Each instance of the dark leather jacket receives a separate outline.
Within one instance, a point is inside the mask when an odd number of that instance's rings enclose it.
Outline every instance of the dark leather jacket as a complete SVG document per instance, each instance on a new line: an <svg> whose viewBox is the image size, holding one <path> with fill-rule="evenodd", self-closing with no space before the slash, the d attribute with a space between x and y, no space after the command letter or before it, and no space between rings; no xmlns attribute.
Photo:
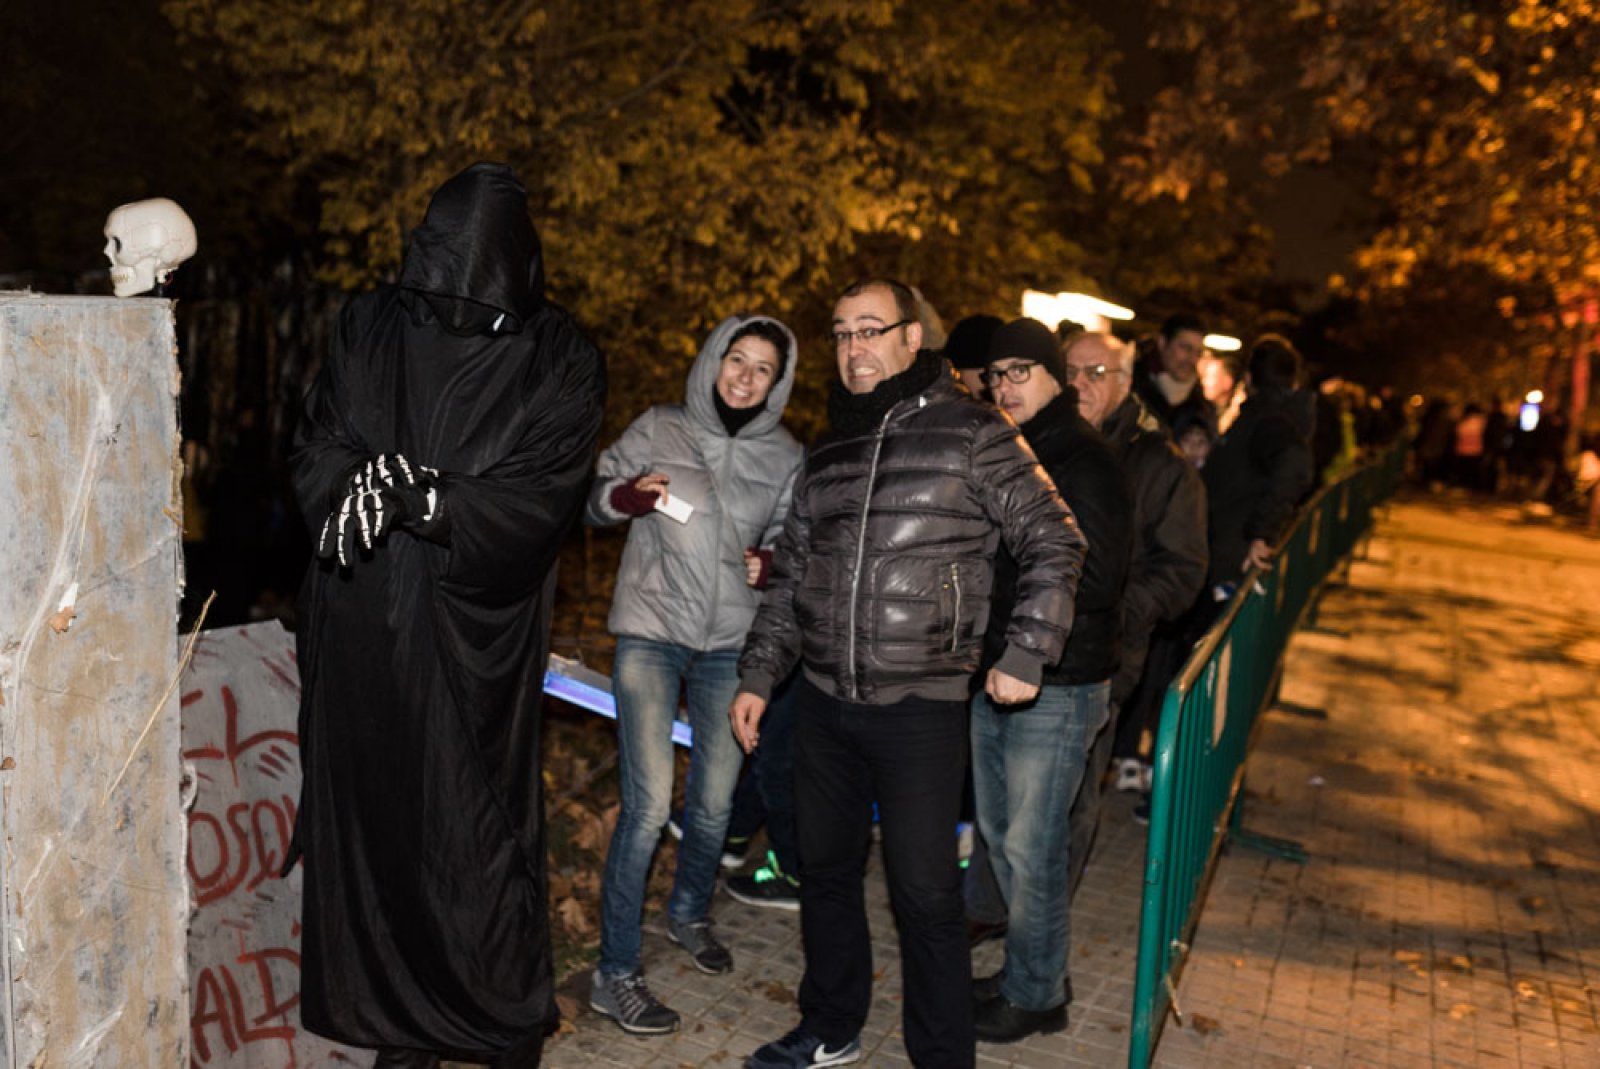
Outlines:
<svg viewBox="0 0 1600 1069"><path fill-rule="evenodd" d="M809 452L775 553L769 586L740 658L741 689L766 698L799 660L810 681L827 693L855 702L886 706L908 698L963 701L979 661L993 583L993 563L1002 539L1018 560L1017 595L998 668L1022 680L1039 684L1044 667L1059 660L1072 624L1074 597L1085 557L1085 542L1069 509L1047 479L1013 422L959 388L945 366L921 391L894 402L871 431L828 431Z"/></svg>

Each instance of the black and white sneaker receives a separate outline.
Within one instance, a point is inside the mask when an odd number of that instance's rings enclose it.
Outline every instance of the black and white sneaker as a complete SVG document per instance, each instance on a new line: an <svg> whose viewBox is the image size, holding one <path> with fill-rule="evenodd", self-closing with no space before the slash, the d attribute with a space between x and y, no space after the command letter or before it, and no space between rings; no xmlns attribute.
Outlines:
<svg viewBox="0 0 1600 1069"><path fill-rule="evenodd" d="M676 1031L681 1023L679 1014L662 1004L650 991L641 972L637 971L629 975L607 978L597 969L592 978L590 1005L593 1010L613 1020L625 1032L635 1035L659 1035Z"/></svg>
<svg viewBox="0 0 1600 1069"><path fill-rule="evenodd" d="M830 1045L800 1026L781 1038L760 1048L744 1061L745 1069L818 1069L822 1067L843 1065L859 1061L862 1052L859 1037L837 1046Z"/></svg>

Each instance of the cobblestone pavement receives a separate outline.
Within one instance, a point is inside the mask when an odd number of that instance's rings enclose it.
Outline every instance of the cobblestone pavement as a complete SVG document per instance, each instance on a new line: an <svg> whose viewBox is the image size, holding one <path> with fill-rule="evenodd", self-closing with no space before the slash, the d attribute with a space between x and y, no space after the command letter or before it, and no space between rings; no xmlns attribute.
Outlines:
<svg viewBox="0 0 1600 1069"><path fill-rule="evenodd" d="M1218 869L1179 994L1190 1028L1167 1027L1156 1064L1173 1067L1309 1066L1600 1067L1600 670L1600 543L1573 533L1520 524L1516 514L1410 502L1395 507L1347 587L1329 592L1315 631L1301 632L1292 645L1279 709L1268 717L1248 768L1247 827L1303 842L1312 858L1304 867L1239 850L1229 851Z"/></svg>
<svg viewBox="0 0 1600 1069"><path fill-rule="evenodd" d="M1169 1021L1155 1060L1160 1067L1600 1067L1600 577L1600 541L1519 521L1515 513L1408 502L1394 508L1348 584L1328 592L1316 629L1298 635L1291 648L1280 707L1267 716L1249 770L1246 822L1252 830L1300 840L1312 856L1304 867L1235 848L1220 863L1178 992L1184 1026ZM719 893L714 916L737 961L732 975L706 978L693 969L653 917L645 941L645 969L657 993L684 1016L684 1028L669 1038L633 1039L587 1009L587 976L576 977L562 994L582 1011L547 1049L546 1066L737 1066L751 1050L797 1023L794 995L803 969L796 914L745 906ZM979 1045L983 1067L1125 1066L1144 845L1129 795L1114 795L1073 914L1075 1000L1067 1032L1008 1046ZM894 930L876 857L867 887L878 976L862 1065L905 1066ZM975 952L975 972L993 971L1000 949L991 943Z"/></svg>

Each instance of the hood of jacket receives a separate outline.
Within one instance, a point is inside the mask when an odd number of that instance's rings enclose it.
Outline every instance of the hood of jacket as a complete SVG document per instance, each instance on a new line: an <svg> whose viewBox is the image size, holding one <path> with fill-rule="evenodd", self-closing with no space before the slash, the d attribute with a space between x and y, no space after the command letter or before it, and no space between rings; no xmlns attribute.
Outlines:
<svg viewBox="0 0 1600 1069"><path fill-rule="evenodd" d="M797 342L789 328L777 320L766 316L737 314L726 318L713 329L702 346L687 376L685 404L692 418L699 424L720 435L727 435L713 400L713 393L723 357L735 334L746 325L758 321L774 324L788 341L781 375L772 387L763 403L764 410L738 431L739 438L756 437L771 431L780 421L792 389L798 358Z"/></svg>
<svg viewBox="0 0 1600 1069"><path fill-rule="evenodd" d="M544 302L542 253L538 237L528 214L527 191L510 168L502 164L476 163L445 182L433 195L423 221L411 234L398 287L421 295L427 309L452 333L462 335L518 333Z"/></svg>

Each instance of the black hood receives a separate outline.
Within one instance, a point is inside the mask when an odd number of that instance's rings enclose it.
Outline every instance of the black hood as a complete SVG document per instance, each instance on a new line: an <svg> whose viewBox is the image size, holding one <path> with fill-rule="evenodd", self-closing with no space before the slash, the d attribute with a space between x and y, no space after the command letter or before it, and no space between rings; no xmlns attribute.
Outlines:
<svg viewBox="0 0 1600 1069"><path fill-rule="evenodd" d="M541 244L527 212L527 192L510 167L500 164L476 163L445 182L433 195L422 224L413 231L405 257L399 287L423 295L427 307L446 329L457 334L517 333L544 301Z"/></svg>

